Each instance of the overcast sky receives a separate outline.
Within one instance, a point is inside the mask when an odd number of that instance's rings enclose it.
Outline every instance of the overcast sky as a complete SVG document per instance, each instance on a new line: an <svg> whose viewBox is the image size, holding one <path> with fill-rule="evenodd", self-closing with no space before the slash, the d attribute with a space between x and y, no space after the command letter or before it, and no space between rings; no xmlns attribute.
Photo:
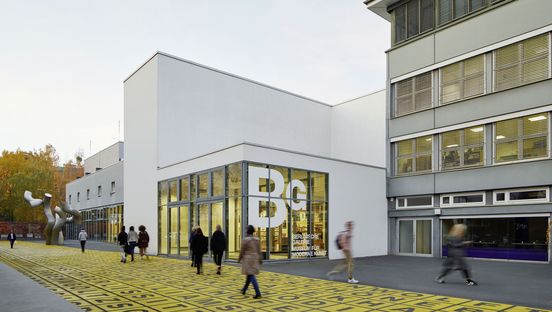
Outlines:
<svg viewBox="0 0 552 312"><path fill-rule="evenodd" d="M324 102L334 104L385 88L385 51L389 46L389 23L367 10L361 0L238 0L114 1L0 0L0 150L34 150L50 143L57 149L62 161L70 159L80 148L86 157L123 138L123 80L158 50ZM118 129L119 120L121 124L120 136Z"/></svg>

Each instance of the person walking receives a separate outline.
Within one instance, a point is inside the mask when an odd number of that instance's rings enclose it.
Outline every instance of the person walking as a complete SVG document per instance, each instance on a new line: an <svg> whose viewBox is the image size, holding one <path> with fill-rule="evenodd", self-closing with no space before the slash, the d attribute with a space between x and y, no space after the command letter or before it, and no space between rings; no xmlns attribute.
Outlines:
<svg viewBox="0 0 552 312"><path fill-rule="evenodd" d="M7 239L10 241L10 248L14 249L13 248L14 244L16 240L16 235L13 230L13 228L8 235Z"/></svg>
<svg viewBox="0 0 552 312"><path fill-rule="evenodd" d="M353 275L353 271L354 265L352 254L352 233L354 225L353 221L347 221L345 225L346 230L341 232L338 236L336 240L337 245L338 249L341 249L345 257L344 262L337 265L334 269L327 273L327 276L331 279L332 275L336 274L342 271L346 268L348 277L348 283L357 284L358 280L354 279Z"/></svg>
<svg viewBox="0 0 552 312"><path fill-rule="evenodd" d="M139 227L138 242L139 252L142 260L144 255L146 255L146 259L150 260L149 259L149 256L145 253L147 253L147 248L149 245L149 235L146 231L146 227L144 225L140 225Z"/></svg>
<svg viewBox="0 0 552 312"><path fill-rule="evenodd" d="M85 251L85 246L87 239L87 233L83 227L79 233L78 238L80 242L82 252L84 253Z"/></svg>
<svg viewBox="0 0 552 312"><path fill-rule="evenodd" d="M461 271L465 279L465 284L469 286L477 285L477 283L470 278L470 271L464 258L465 253L464 248L467 244L472 243L469 241L463 241L467 228L465 224L454 224L446 238L446 244L448 247L448 257L444 260L442 269L438 276L434 279L438 283L445 283L444 277L454 269L457 269Z"/></svg>
<svg viewBox="0 0 552 312"><path fill-rule="evenodd" d="M135 248L138 244L138 233L134 230L134 226L130 226L129 230L128 237L129 252L131 256L131 262L135 261L134 260L134 250Z"/></svg>
<svg viewBox="0 0 552 312"><path fill-rule="evenodd" d="M191 248L194 256L195 264L197 268L197 274L203 273L202 262L204 254L208 252L208 237L204 236L200 227L197 228L191 242Z"/></svg>
<svg viewBox="0 0 552 312"><path fill-rule="evenodd" d="M210 248L213 254L214 261L217 266L217 270L216 274L221 275L221 268L223 256L224 252L226 248L226 239L225 235L222 231L221 225L216 225L216 229L212 236L210 244Z"/></svg>
<svg viewBox="0 0 552 312"><path fill-rule="evenodd" d="M191 253L191 267L197 266L196 265L195 258L193 250L191 247L192 241L196 233L198 226L197 227L196 225L192 227L192 229L189 240L189 244Z"/></svg>
<svg viewBox="0 0 552 312"><path fill-rule="evenodd" d="M121 229L120 233L118 235L118 239L119 245L121 252L121 261L122 263L126 263L126 255L128 248L128 236L126 232L125 231L125 226L122 226Z"/></svg>
<svg viewBox="0 0 552 312"><path fill-rule="evenodd" d="M245 284L241 290L241 294L245 295L250 283L252 283L255 291L255 295L253 298L257 299L261 297L261 293L255 275L259 274L260 266L262 263L262 259L259 239L253 235L256 229L252 225L248 225L246 233L247 235L242 241L238 262L241 262L242 266L241 268L242 274L246 275L246 279Z"/></svg>

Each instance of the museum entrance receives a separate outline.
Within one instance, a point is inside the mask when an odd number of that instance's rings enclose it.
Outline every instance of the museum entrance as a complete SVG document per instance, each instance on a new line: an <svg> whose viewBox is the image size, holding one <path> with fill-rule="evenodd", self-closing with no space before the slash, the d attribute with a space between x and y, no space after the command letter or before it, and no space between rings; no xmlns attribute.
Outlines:
<svg viewBox="0 0 552 312"><path fill-rule="evenodd" d="M188 257L190 253L189 238L193 227L198 225L210 240L217 225L221 225L227 240L226 258L238 260L241 244L248 223L256 228L264 258L269 260L300 259L328 256L328 174L320 172L270 165L240 162L178 177L159 182L159 215L159 254L174 255Z"/></svg>

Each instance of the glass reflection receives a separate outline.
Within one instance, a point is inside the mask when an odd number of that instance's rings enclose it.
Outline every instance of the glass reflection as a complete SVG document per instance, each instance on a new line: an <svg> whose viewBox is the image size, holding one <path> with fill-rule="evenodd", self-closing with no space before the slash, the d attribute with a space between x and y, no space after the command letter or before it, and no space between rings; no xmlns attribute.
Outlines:
<svg viewBox="0 0 552 312"><path fill-rule="evenodd" d="M220 196L224 195L224 189L223 185L224 179L224 171L221 169L216 171L212 172L212 196Z"/></svg>

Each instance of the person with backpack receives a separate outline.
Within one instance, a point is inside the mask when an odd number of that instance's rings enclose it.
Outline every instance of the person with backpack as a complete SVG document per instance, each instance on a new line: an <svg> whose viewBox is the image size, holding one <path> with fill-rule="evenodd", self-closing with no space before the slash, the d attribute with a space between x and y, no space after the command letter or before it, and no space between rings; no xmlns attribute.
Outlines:
<svg viewBox="0 0 552 312"><path fill-rule="evenodd" d="M145 253L147 253L147 248L149 245L149 235L146 230L146 228L144 225L140 225L139 227L138 242L139 251L141 259L143 259L143 256L146 255L146 259L150 260L149 259L149 256Z"/></svg>
<svg viewBox="0 0 552 312"><path fill-rule="evenodd" d="M328 278L332 278L333 275L343 271L346 267L348 276L348 283L357 284L358 280L354 279L353 274L353 270L354 264L353 262L351 241L352 239L353 221L347 221L345 225L346 230L339 233L336 239L336 244L338 249L342 250L345 257L345 261L337 265L334 269L327 273Z"/></svg>

